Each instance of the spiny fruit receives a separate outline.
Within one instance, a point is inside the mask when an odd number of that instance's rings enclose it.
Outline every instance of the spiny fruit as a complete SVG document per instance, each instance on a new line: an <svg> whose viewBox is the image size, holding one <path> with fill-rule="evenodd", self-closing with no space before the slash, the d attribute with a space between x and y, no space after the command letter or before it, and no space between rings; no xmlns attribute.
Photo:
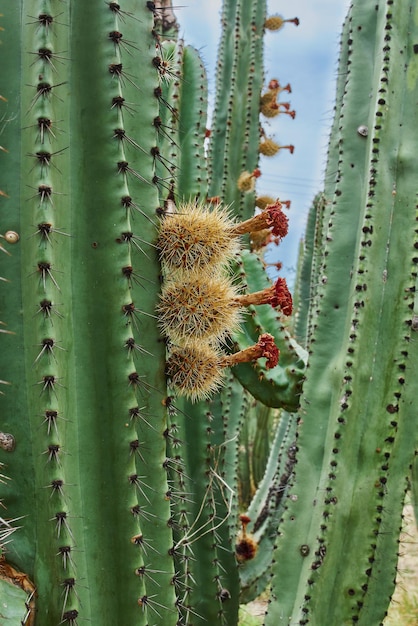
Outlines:
<svg viewBox="0 0 418 626"><path fill-rule="evenodd" d="M280 307L283 313L288 316L292 313L292 299L284 278L278 278L275 284L261 291L248 294L239 295L228 279L220 276L202 280L200 276L168 281L162 290L160 302L157 308L160 326L163 334L170 339L172 343L182 346L190 345L203 340L214 343L218 343L237 330L240 322L240 308L253 304L269 304L275 308Z"/></svg>
<svg viewBox="0 0 418 626"><path fill-rule="evenodd" d="M192 402L210 397L222 385L224 377L224 369L240 363L254 361L262 357L266 357L266 368L271 369L277 365L279 357L279 351L274 342L274 338L267 333L260 336L257 344L233 354L224 356L220 350L205 342L189 346L173 348L166 364L166 374L179 395L183 395L189 398Z"/></svg>
<svg viewBox="0 0 418 626"><path fill-rule="evenodd" d="M298 18L285 19L278 15L270 17L266 19L265 24L265 28L272 31L278 30L283 27L285 23L294 23L297 27L300 23Z"/></svg>
<svg viewBox="0 0 418 626"><path fill-rule="evenodd" d="M211 341L222 341L229 334L237 330L240 320L240 314L239 309L231 304L237 295L237 291L226 277L218 276L202 279L196 276L195 278L168 281L163 287L160 302L157 308L161 330L174 344L187 345L203 339Z"/></svg>
<svg viewBox="0 0 418 626"><path fill-rule="evenodd" d="M237 184L238 189L243 192L249 192L255 190L255 181L261 174L260 170L257 168L251 172L245 171L241 173L238 179Z"/></svg>
<svg viewBox="0 0 418 626"><path fill-rule="evenodd" d="M210 209L203 204L187 203L179 206L178 210L173 213L167 213L162 220L157 241L157 247L160 253L160 259L166 272L204 273L211 275L231 260L239 248L236 238L231 237L231 228L235 225L226 208L219 205Z"/></svg>
<svg viewBox="0 0 418 626"><path fill-rule="evenodd" d="M294 145L280 145L270 138L266 138L266 139L259 143L259 151L262 155L270 157L275 155L279 151L283 149L288 149L292 155L294 151Z"/></svg>
<svg viewBox="0 0 418 626"><path fill-rule="evenodd" d="M237 239L240 235L269 227L273 227L273 234L282 237L287 233L287 218L281 210L282 205L278 200L271 205L267 206L263 212L241 223L234 222L225 207L217 204L211 211L206 205L189 203L180 205L176 212L166 214L161 223L157 244L164 270L170 276L172 272L188 275L197 274L201 276L212 276L214 272L222 271L224 267L233 257L239 249L239 243ZM245 173L252 179L256 175Z"/></svg>

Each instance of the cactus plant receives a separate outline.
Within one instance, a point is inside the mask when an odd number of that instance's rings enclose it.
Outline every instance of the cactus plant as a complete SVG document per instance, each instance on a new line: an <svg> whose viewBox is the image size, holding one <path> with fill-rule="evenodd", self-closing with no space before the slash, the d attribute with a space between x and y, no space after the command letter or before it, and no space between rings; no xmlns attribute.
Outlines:
<svg viewBox="0 0 418 626"><path fill-rule="evenodd" d="M297 440L298 453L285 513L279 528L271 582L274 595L265 622L269 626L281 620L294 624L382 624L394 587L403 502L417 441L415 401L415 374L418 354L414 337L416 325L416 204L415 200L416 142L416 22L409 17L417 11L416 3L364 2L353 3L343 30L335 122L331 135L323 210L317 211L317 234L322 233L320 246L315 240L311 278L312 299L307 336L309 365L304 383Z"/></svg>
<svg viewBox="0 0 418 626"><path fill-rule="evenodd" d="M298 293L299 311L294 325L269 305L282 292L282 312L290 312L290 298L280 279L275 293L264 272L262 257L251 251L252 229L271 227L273 199L257 198L260 153L273 155L280 148L260 128L260 118L293 111L277 99L284 89L275 78L264 88L262 31L296 21L275 17L266 24L266 2L224 1L217 73L214 121L206 151L206 77L198 54L180 39L169 2L57 3L53 0L25 0L19 5L2 8L2 121L1 239L2 272L0 373L3 393L0 397L2 479L1 499L8 516L0 519L0 592L11 598L6 623L76 626L83 622L165 625L237 624L239 600L249 600L268 584L272 592L266 622L381 624L393 586L401 508L416 445L411 374L416 367L416 246L414 193L416 90L414 2L354 2L344 26L335 119L331 133L326 187L313 212ZM208 266L196 270L197 256L184 267L170 267L160 235L174 217L186 216L193 236L200 216L222 214L230 246L209 272L229 287L228 301L249 309L196 343L192 328L174 328L165 319L164 298L169 288L208 278ZM260 441L256 427L274 426L251 473L260 482L246 512L239 499L240 443ZM195 363L214 354L210 368L264 355L259 364L238 363L201 394L177 377L179 372L198 381ZM301 400L306 353L289 334L292 326L310 357ZM268 222L254 226L253 215L256 204ZM285 235L287 224L282 220L277 238ZM278 407L281 419L270 419Z"/></svg>
<svg viewBox="0 0 418 626"><path fill-rule="evenodd" d="M11 480L1 491L8 516L2 527L1 577L5 583L15 582L27 596L17 609L21 624L76 624L84 620L131 624L235 623L238 615L239 589L234 544L237 503L231 484L237 484L237 446L225 444L236 439L246 408L246 395L231 374L225 375L225 389L211 405L201 403L191 406L168 395L166 373L166 343L157 320L161 272L157 243L158 225L172 202L206 200L208 172L204 143L206 136L206 79L199 56L179 40L165 41L166 35L177 36L175 21L168 3L111 2L85 5L44 0L26 0L20 5L2 9L2 52L7 73L2 75L2 167L1 252L10 253L4 263L1 319L8 325L2 329L1 371L8 388L1 405L2 457ZM236 19L246 26L253 44L245 65L258 63L247 128L252 130L254 151L259 142L257 120L262 79L262 44L264 3L252 2L250 9L236 6ZM272 346L268 328L257 332ZM5 544L16 524L15 541ZM257 12L257 32L249 23ZM11 433L13 445L6 447L7 433ZM238 357L224 355L225 365ZM255 355L248 344L242 353Z"/></svg>

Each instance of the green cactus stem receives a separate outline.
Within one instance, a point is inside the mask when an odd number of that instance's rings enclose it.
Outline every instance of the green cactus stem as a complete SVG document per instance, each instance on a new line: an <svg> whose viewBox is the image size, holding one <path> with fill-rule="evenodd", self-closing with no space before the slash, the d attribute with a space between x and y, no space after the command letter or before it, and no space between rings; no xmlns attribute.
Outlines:
<svg viewBox="0 0 418 626"><path fill-rule="evenodd" d="M152 150L158 137L153 121L159 112L157 69L153 66L153 12L132 2L72 7L62 5L60 16L50 2L33 1L6 11L4 38L12 69L7 97L7 133L9 152L5 157L9 175L3 185L9 210L2 211L1 233L11 229L21 234L5 271L13 287L3 317L20 338L8 337L3 360L13 353L20 355L8 369L11 386L1 410L5 429L16 438L16 451L7 457L8 470L13 477L13 495L6 495L8 515L22 518L19 541L8 546L8 559L33 580L37 588L36 619L41 624L75 623L77 618L95 621L104 614L109 623L148 623L156 616L165 624L177 623L171 555L170 504L165 497L168 479L164 469L166 410L161 401L166 395L164 367L165 351L153 313L159 288L157 255L153 246L160 179L155 180ZM139 92L141 96L141 126L139 135L134 115ZM137 568L148 567L152 550L153 577L136 575ZM17 54L15 40L22 46L22 55ZM146 361L136 355L153 355Z"/></svg>
<svg viewBox="0 0 418 626"><path fill-rule="evenodd" d="M416 275L416 132L416 70L414 46L417 35L415 2L401 4L364 2L352 4L343 42L342 69L348 68L341 107L337 104L338 133L331 138L332 145L338 145L339 165L333 198L326 189L325 196L329 209L322 249L323 261L314 321L309 346L310 356L301 409L297 444L299 451L291 490L280 527L271 579L273 599L264 624L269 626L283 620L298 624L351 623L377 626L383 621L394 588L401 517L407 481L417 444L414 391L418 355L414 339ZM334 152L330 162L335 165Z"/></svg>

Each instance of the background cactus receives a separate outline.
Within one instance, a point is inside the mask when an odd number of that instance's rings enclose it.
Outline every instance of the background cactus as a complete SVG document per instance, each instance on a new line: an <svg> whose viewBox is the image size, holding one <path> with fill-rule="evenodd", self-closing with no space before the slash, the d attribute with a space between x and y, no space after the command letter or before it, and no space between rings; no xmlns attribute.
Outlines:
<svg viewBox="0 0 418 626"><path fill-rule="evenodd" d="M314 250L310 286L299 291L311 297L306 336L310 355L299 417L297 462L278 538L272 579L273 599L265 623L276 624L278 620L300 624L382 624L394 586L403 502L417 443L416 413L414 400L417 351L415 343L416 239L416 213L414 172L416 168L415 125L417 85L415 52L416 24L409 16L416 13L416 3L362 3L353 3L343 30L335 120L331 136L325 191L320 203L316 203L316 233L309 236L309 248ZM395 105L399 97L404 105Z"/></svg>
<svg viewBox="0 0 418 626"><path fill-rule="evenodd" d="M237 529L238 437L249 400L239 384L230 374L219 398L192 406L169 397L165 372L166 348L156 317L161 271L155 246L159 222L168 201L206 199L208 172L204 147L206 135L206 78L198 55L180 41L165 42L166 34L177 35L171 12L158 3L112 2L84 7L67 2L58 8L52 0L30 0L2 10L2 49L8 72L2 79L4 161L2 191L1 233L18 232L18 241L5 235L3 249L10 252L1 274L9 281L0 314L11 334L3 334L1 369L10 387L1 404L1 432L13 434L15 451L1 450L11 481L2 491L8 516L4 523L4 539L13 525L20 525L11 544L3 545L2 579L19 585L27 602L18 599L18 620L25 624L77 624L83 620L147 624L236 623L238 614L239 582L234 546ZM237 4L235 21L244 24L258 50L250 59L258 85L254 92L246 129L253 128L253 161L258 143L258 103L262 80L262 33L265 5L253 2L249 14ZM249 16L257 13L256 30L250 25Z"/></svg>
<svg viewBox="0 0 418 626"><path fill-rule="evenodd" d="M267 13L265 2L224 2L213 128L206 129L207 78L197 52L177 39L178 26L168 3L123 1L84 5L43 0L26 0L19 6L2 8L2 51L7 72L2 78L3 138L0 227L2 235L2 276L11 282L2 286L0 371L6 385L0 398L2 472L11 478L0 486L7 517L0 519L0 581L12 610L5 623L52 625L90 622L164 625L237 624L239 600L248 601L269 585L272 593L265 625L285 619L300 624L349 623L380 624L393 587L402 502L416 446L411 373L416 369L415 329L416 238L414 189L416 92L414 0L394 8L391 3L354 2L343 31L337 99L324 193L314 202L297 288L298 314L291 324L267 304L253 307L223 349L229 353L247 349L264 334L272 335L281 352L278 366L241 364L227 371L220 392L198 403L177 396L166 377L167 343L156 315L162 280L172 279L161 264L157 244L160 223L185 202L230 205L231 219L244 221L275 199L257 199L258 158L269 140L260 126L260 103L268 106L268 116L287 111L278 100L282 89L275 78L264 86L262 37ZM240 255L222 271L243 294L269 287L261 257L251 250L251 234L240 238ZM309 366L298 413L307 354ZM302 348L290 335L292 325Z"/></svg>

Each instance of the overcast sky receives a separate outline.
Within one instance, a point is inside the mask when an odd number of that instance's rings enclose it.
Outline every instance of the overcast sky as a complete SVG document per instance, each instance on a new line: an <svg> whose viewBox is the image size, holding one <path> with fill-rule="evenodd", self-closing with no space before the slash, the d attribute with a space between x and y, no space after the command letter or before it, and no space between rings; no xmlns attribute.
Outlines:
<svg viewBox="0 0 418 626"><path fill-rule="evenodd" d="M278 249L274 247L267 257L270 261L282 260L285 273L290 280L296 263L298 244L303 232L310 203L315 193L321 189L329 130L332 119L340 33L343 20L350 0L294 0L290 3L283 0L269 0L269 14L279 14L287 18L299 17L301 23L298 27L288 23L280 32L266 33L265 46L266 79L277 78L282 84L291 83L293 92L281 100L289 100L297 113L294 120L285 115L275 118L265 129L281 144L293 143L295 147L294 155L285 150L270 159L261 156L261 167L262 175L257 182L258 193L291 200L292 204L289 214L290 232ZM209 75L209 88L213 92L215 62L219 37L221 0L185 0L177 14L181 25L181 33L186 41L200 50Z"/></svg>

